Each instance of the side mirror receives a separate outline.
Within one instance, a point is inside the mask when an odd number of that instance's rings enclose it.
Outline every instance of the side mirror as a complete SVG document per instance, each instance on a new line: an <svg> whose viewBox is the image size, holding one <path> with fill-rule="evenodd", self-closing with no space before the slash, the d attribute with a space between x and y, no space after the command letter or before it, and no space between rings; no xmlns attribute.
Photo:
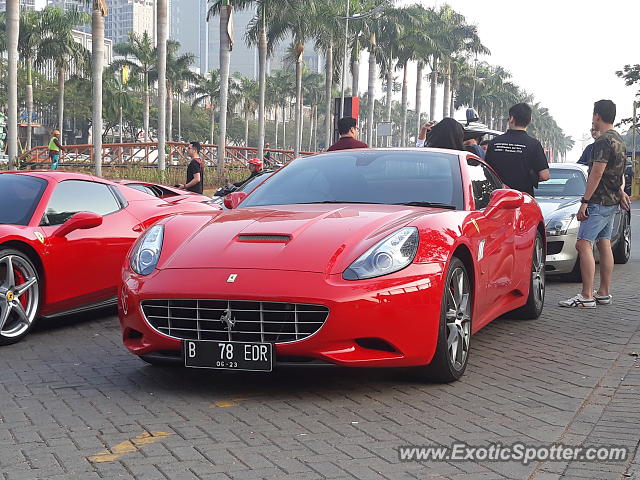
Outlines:
<svg viewBox="0 0 640 480"><path fill-rule="evenodd" d="M490 201L485 211L485 216L489 216L499 209L515 209L521 207L524 203L524 195L519 191L508 189L499 189L492 192Z"/></svg>
<svg viewBox="0 0 640 480"><path fill-rule="evenodd" d="M103 221L103 217L97 214L90 212L80 212L73 215L54 232L55 236L63 237L76 230L94 228L101 225Z"/></svg>
<svg viewBox="0 0 640 480"><path fill-rule="evenodd" d="M228 194L228 195L224 197L224 204L226 208L230 209L234 209L249 195L245 192L233 192Z"/></svg>

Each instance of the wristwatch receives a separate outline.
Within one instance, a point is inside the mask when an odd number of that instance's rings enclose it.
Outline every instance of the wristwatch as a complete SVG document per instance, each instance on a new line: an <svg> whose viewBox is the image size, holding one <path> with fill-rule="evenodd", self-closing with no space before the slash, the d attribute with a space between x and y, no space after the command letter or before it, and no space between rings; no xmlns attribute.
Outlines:
<svg viewBox="0 0 640 480"><path fill-rule="evenodd" d="M586 200L583 196L581 199L581 203L586 204L587 204L591 201L587 199Z"/></svg>

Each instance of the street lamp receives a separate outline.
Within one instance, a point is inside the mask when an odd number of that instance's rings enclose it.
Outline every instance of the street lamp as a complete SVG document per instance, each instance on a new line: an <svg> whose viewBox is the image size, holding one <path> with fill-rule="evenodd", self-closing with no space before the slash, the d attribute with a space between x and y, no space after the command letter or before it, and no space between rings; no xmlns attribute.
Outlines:
<svg viewBox="0 0 640 480"><path fill-rule="evenodd" d="M348 46L349 20L356 20L371 17L380 12L390 4L394 4L395 0L385 0L380 4L367 12L362 13L350 16L350 0L347 0L346 11L346 17L340 17L345 19L345 30L343 63L342 67L341 82L340 117L341 119L344 115L345 82L346 76L346 70ZM352 92L353 96L358 92Z"/></svg>

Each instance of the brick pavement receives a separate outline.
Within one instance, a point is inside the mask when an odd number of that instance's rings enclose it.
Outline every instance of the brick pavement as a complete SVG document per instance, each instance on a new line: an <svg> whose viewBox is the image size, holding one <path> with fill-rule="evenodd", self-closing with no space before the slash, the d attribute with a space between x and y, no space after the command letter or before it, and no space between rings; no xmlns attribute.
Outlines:
<svg viewBox="0 0 640 480"><path fill-rule="evenodd" d="M640 245L636 245L632 262L615 268L615 304L587 313L555 308L556 301L576 292L577 285L550 281L544 314L538 321L497 320L474 337L471 361L463 380L451 385L420 384L391 371L326 368L287 368L268 375L151 367L128 354L120 343L117 319L110 310L41 325L24 342L0 349L0 478L4 480L131 479L147 480L244 479L462 479L466 480L531 479L640 479L640 400L640 359L629 354L640 351L640 326L637 302L637 278L640 271ZM456 440L473 445L521 442L537 445L560 442L570 445L614 444L629 447L632 457L621 463L542 462L525 465L514 462L398 462L399 445L450 444ZM639 210L633 220L640 222Z"/></svg>

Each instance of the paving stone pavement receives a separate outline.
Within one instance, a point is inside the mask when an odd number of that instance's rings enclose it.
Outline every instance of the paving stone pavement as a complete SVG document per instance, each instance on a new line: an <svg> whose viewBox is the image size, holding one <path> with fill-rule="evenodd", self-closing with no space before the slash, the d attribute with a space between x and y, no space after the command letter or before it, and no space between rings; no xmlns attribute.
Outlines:
<svg viewBox="0 0 640 480"><path fill-rule="evenodd" d="M151 367L127 353L121 343L117 317L109 310L42 324L22 343L0 349L0 480L138 479L142 480L327 479L430 479L469 480L640 479L640 358L631 354L640 352L640 308L637 295L640 270L640 242L627 265L616 265L614 305L581 312L554 307L557 301L575 293L579 285L554 281L548 284L546 308L537 321L497 320L474 336L470 364L462 380L450 385L421 384L390 370L363 370L332 368L286 368L269 375ZM455 442L487 447L492 441L506 446L516 442L533 445L616 445L628 448L629 457L623 462L538 462L444 461L400 462L398 448L402 445L450 445ZM640 223L640 210L634 210L634 223Z"/></svg>

